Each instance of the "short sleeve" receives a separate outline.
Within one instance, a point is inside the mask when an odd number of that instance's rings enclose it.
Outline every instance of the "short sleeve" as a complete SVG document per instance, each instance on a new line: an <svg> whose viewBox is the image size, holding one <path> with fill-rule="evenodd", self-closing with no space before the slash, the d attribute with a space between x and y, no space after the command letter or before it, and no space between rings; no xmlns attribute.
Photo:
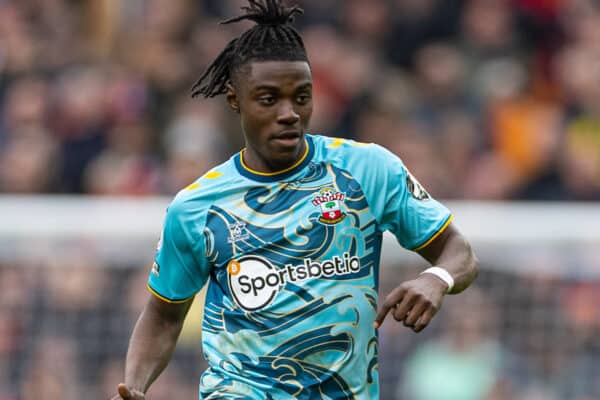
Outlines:
<svg viewBox="0 0 600 400"><path fill-rule="evenodd" d="M367 198L381 230L388 230L394 234L402 246L411 250L419 250L427 245L449 225L452 219L450 211L443 205L431 197L412 174L408 170L399 158L383 147L373 144L366 147L369 153L369 166L371 179L367 179L364 184Z"/></svg>
<svg viewBox="0 0 600 400"><path fill-rule="evenodd" d="M173 204L168 208L161 236L148 282L148 286L151 292L162 300L174 303L186 301L200 290L208 278L210 272L208 263L205 257L205 249L204 230L202 218L198 218L198 214L190 212L181 204Z"/></svg>

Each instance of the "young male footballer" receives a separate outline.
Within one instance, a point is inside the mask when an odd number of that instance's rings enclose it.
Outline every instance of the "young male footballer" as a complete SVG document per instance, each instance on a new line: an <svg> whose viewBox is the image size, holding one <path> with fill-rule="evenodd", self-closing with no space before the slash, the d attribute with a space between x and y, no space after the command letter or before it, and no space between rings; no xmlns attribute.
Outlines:
<svg viewBox="0 0 600 400"><path fill-rule="evenodd" d="M251 20L257 24L230 42L194 86L193 96L213 97L224 94L232 110L240 115L246 148L178 193L168 208L161 241L148 283L151 295L133 331L126 360L125 382L119 385L115 399L144 399L144 394L169 362L185 317L196 293L208 283L203 322L203 351L209 366L200 379L200 399L379 399L377 348L377 331L388 313L417 333L426 327L440 307L445 294L457 294L469 286L478 273L477 261L467 241L453 225L450 211L429 196L398 158L381 146L307 134L313 106L311 69L303 42L291 21L302 9L285 7L280 0L250 0L244 14L223 23ZM416 251L431 263L432 267L393 290L377 308L378 274L382 235L388 229L404 247Z"/></svg>

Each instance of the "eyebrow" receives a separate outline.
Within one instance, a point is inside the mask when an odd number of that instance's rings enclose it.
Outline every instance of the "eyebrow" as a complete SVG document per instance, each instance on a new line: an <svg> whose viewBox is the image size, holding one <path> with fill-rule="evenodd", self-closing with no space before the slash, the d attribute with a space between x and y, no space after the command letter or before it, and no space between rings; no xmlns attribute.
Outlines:
<svg viewBox="0 0 600 400"><path fill-rule="evenodd" d="M257 92L262 90L267 91L279 91L280 87L273 85L263 84L252 89L252 92ZM296 87L295 91L299 90L303 90L312 87L312 82L306 82Z"/></svg>
<svg viewBox="0 0 600 400"><path fill-rule="evenodd" d="M254 88L252 88L252 92L257 92L262 90L269 91L278 91L279 89L279 87L272 85L261 85Z"/></svg>
<svg viewBox="0 0 600 400"><path fill-rule="evenodd" d="M296 90L300 90L310 88L312 88L312 82L307 82L305 83L300 85Z"/></svg>

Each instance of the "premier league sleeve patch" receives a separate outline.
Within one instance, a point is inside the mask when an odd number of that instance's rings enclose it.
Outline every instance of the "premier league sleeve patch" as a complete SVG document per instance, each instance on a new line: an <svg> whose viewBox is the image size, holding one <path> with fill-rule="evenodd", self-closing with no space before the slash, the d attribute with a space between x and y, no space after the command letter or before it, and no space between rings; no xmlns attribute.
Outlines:
<svg viewBox="0 0 600 400"><path fill-rule="evenodd" d="M160 268L159 264L155 261L152 266L151 271L151 273L158 277L160 276Z"/></svg>
<svg viewBox="0 0 600 400"><path fill-rule="evenodd" d="M432 199L428 193L424 188L412 174L405 168L406 176L406 181L407 187L409 191L414 198L418 200L427 200Z"/></svg>

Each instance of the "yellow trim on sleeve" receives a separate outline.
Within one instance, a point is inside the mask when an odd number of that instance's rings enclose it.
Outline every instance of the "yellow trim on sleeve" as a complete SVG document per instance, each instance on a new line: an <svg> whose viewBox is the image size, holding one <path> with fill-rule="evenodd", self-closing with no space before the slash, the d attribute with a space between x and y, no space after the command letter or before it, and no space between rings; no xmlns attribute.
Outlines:
<svg viewBox="0 0 600 400"><path fill-rule="evenodd" d="M201 185L198 183L193 183L191 184L184 189L186 190L193 190L199 188Z"/></svg>
<svg viewBox="0 0 600 400"><path fill-rule="evenodd" d="M344 144L348 143L354 147L358 147L367 146L373 143L365 143L347 139L341 138L336 138L332 137L330 138L335 140L326 147L332 148L336 148L339 147Z"/></svg>
<svg viewBox="0 0 600 400"><path fill-rule="evenodd" d="M178 301L171 300L159 294L154 290L151 288L149 284L146 284L147 288L154 296L163 301L172 304L179 304L184 303L190 300L193 296L187 298L182 300L176 300Z"/></svg>
<svg viewBox="0 0 600 400"><path fill-rule="evenodd" d="M306 158L309 152L309 145L306 139L304 139L305 143L305 151L301 158L295 163L291 166L283 170L278 171L269 173L262 172L254 170L246 165L244 161L243 155L246 149L244 148L240 153L240 162L243 168L252 173L256 175L265 176L273 176L288 172L292 170L301 164Z"/></svg>
<svg viewBox="0 0 600 400"><path fill-rule="evenodd" d="M451 214L447 221L444 224L431 238L421 245L411 251L418 251L426 247L434 241L437 237L443 233L453 220L455 216Z"/></svg>
<svg viewBox="0 0 600 400"><path fill-rule="evenodd" d="M335 138L335 140L327 147L334 148L338 147L345 143L346 140L341 138Z"/></svg>
<svg viewBox="0 0 600 400"><path fill-rule="evenodd" d="M211 171L207 173L203 176L203 178L208 179L215 179L221 177L223 174L221 172L215 171Z"/></svg>

